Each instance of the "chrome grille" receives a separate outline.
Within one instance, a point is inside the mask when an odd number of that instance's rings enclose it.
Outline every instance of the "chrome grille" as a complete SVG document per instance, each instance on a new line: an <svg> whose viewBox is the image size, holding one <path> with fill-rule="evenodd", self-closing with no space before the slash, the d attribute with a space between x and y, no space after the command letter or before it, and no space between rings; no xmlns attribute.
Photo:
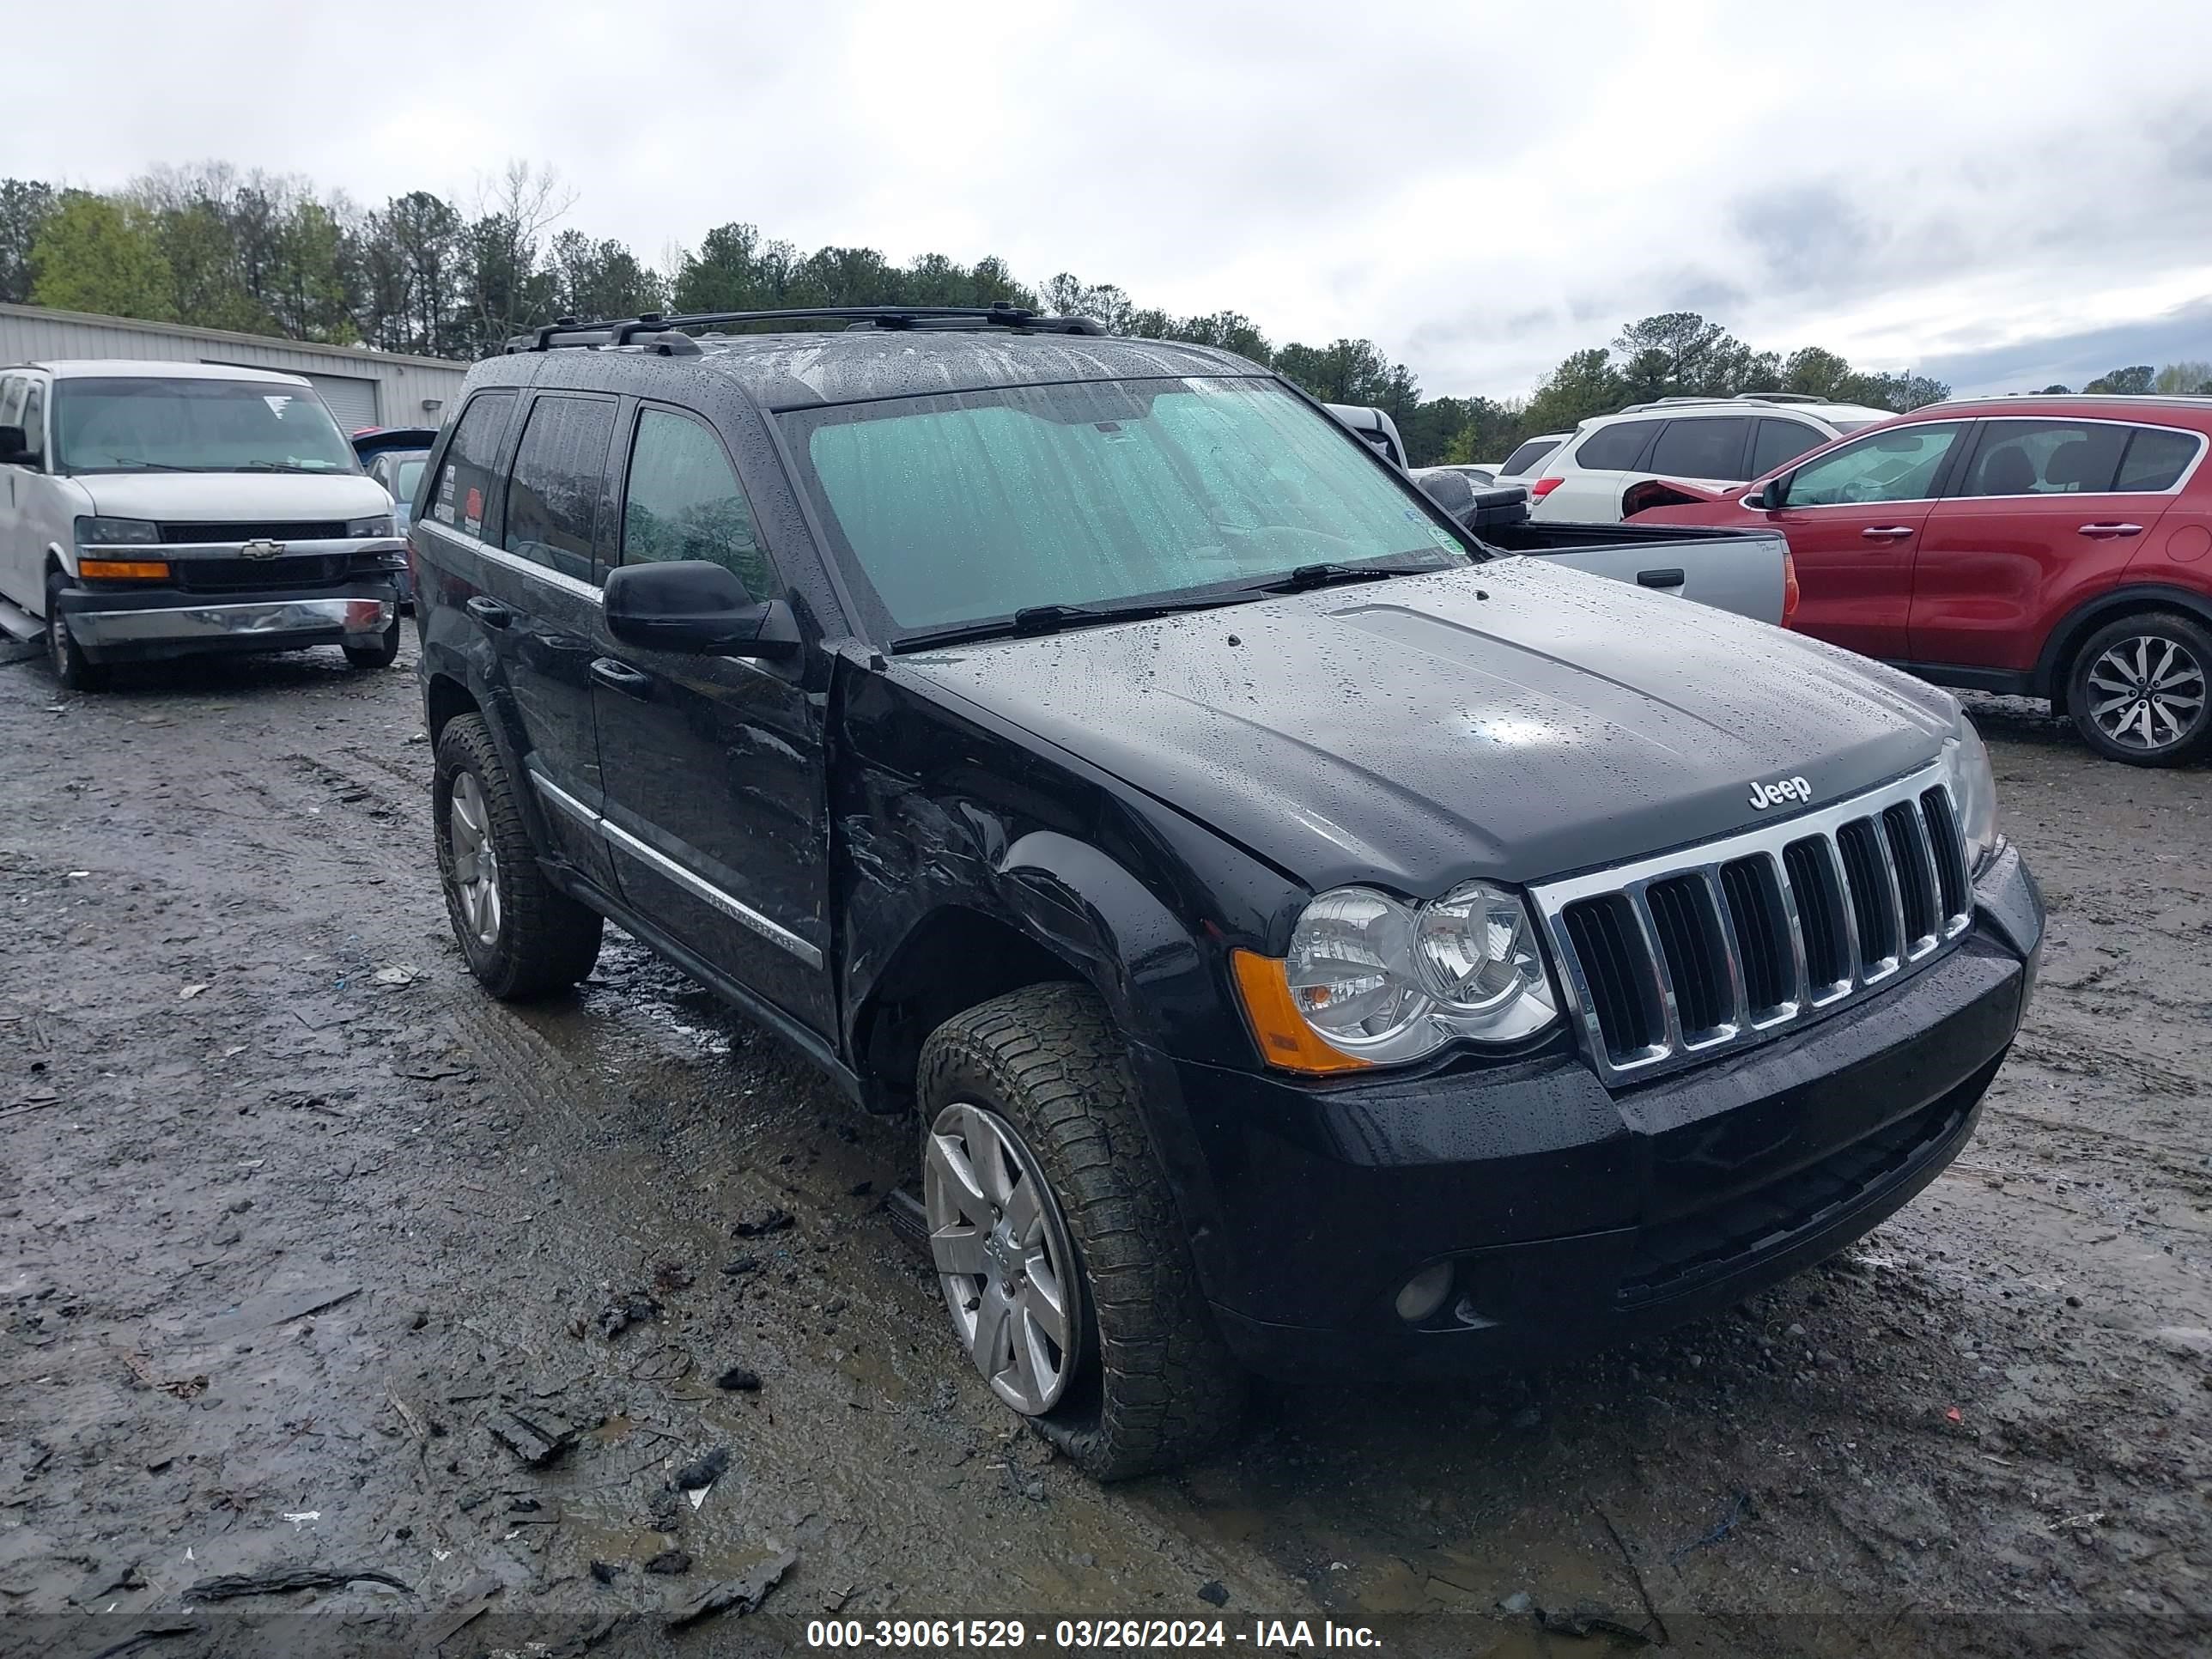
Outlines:
<svg viewBox="0 0 2212 1659"><path fill-rule="evenodd" d="M1534 887L1531 894L1563 972L1568 1001L1597 1069L1607 1081L1638 1080L1776 1033L1866 994L1933 959L1967 929L1972 899L1956 815L1939 764L1854 798L1697 848Z"/></svg>

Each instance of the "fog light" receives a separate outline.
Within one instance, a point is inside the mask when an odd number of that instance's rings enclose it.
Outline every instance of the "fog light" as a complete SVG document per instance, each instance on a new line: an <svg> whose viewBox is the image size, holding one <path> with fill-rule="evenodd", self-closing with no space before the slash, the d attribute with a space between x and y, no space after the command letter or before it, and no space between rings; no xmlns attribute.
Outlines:
<svg viewBox="0 0 2212 1659"><path fill-rule="evenodd" d="M1395 1306L1400 1318L1409 1324L1417 1324L1431 1316L1443 1304L1450 1291L1454 1267L1449 1261L1431 1266L1410 1278L1397 1293Z"/></svg>

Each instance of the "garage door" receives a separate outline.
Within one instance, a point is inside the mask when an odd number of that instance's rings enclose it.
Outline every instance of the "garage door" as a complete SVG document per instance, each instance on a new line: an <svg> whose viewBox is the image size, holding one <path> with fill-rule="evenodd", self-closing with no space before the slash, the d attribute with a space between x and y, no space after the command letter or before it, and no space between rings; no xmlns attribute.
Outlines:
<svg viewBox="0 0 2212 1659"><path fill-rule="evenodd" d="M380 424L376 382L368 379L309 373L305 375L319 393L344 433L350 434L362 428Z"/></svg>

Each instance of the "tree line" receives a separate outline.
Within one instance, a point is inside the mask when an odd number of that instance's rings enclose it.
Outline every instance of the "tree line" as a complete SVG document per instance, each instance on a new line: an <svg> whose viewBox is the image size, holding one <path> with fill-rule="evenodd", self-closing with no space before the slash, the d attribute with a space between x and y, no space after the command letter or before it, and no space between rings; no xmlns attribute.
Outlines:
<svg viewBox="0 0 2212 1659"><path fill-rule="evenodd" d="M725 224L652 264L620 241L557 227L574 202L552 172L515 162L465 203L416 190L368 207L304 180L212 162L153 169L116 191L90 191L16 179L0 179L0 301L468 361L497 350L514 334L558 318L856 305L987 305L999 301L1053 313L1090 314L1116 332L1218 346L1270 366L1325 401L1383 407L1398 423L1415 465L1500 459L1524 437L1654 398L1782 390L1901 411L1948 396L1948 386L1923 376L1861 371L1823 348L1759 352L1697 313L1667 313L1627 325L1612 342L1570 355L1525 398L1424 396L1416 374L1364 338L1275 346L1252 318L1232 309L1182 317L1139 304L1120 287L1061 273L1032 287L994 256L968 263L933 252L897 264L873 247L800 248L740 222ZM2119 391L2212 382L2212 365L2123 368L2084 389Z"/></svg>

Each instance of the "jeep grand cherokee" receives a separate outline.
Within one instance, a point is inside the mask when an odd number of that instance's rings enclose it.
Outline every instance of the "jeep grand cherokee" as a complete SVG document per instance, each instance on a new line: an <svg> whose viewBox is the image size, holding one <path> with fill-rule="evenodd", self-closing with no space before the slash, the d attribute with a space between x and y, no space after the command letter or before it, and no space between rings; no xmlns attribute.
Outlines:
<svg viewBox="0 0 2212 1659"><path fill-rule="evenodd" d="M1799 635L1486 549L1297 388L1230 354L1000 309L717 316L545 328L475 369L427 471L413 525L438 859L453 927L482 985L503 999L554 993L589 971L609 917L791 1042L863 1108L914 1119L930 1245L954 1340L1000 1398L1102 1479L1171 1465L1230 1431L1246 1372L1449 1372L1571 1352L1710 1310L1844 1246L1911 1198L1960 1150L2023 1013L2040 944L2041 903L2020 857L1996 836L1989 761L1948 694Z"/></svg>

